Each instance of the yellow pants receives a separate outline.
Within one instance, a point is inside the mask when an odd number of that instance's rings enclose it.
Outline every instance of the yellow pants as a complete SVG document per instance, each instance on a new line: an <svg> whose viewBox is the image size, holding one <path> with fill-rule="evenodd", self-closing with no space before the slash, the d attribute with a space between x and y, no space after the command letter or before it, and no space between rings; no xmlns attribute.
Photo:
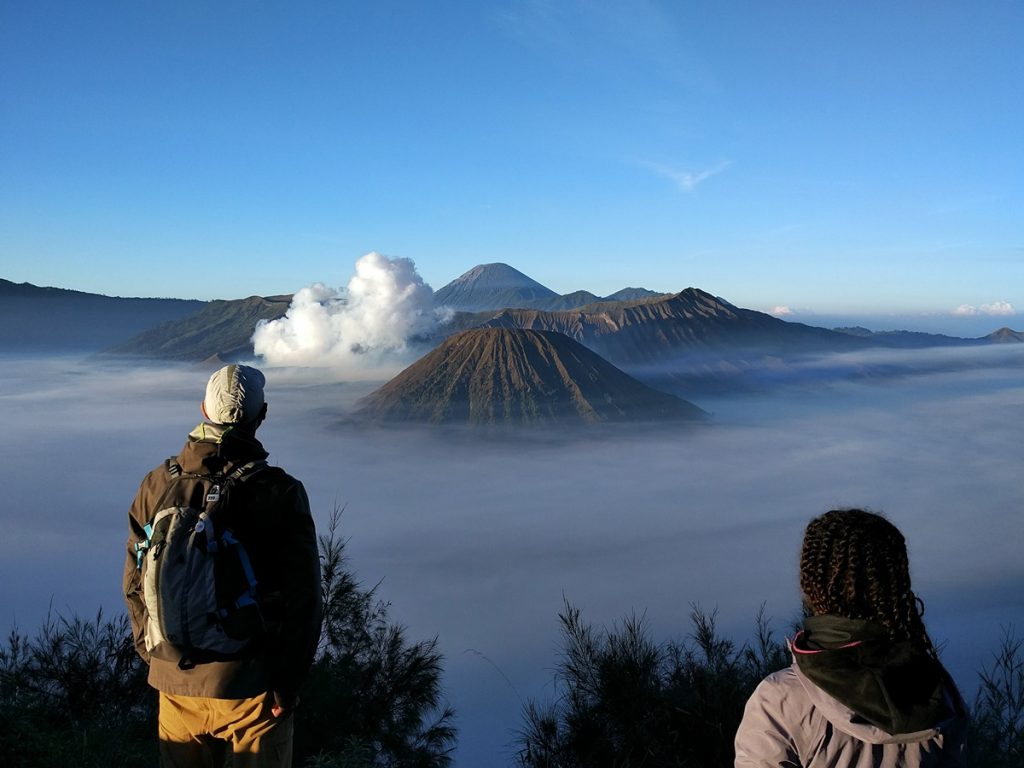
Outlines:
<svg viewBox="0 0 1024 768"><path fill-rule="evenodd" d="M290 768L292 760L293 719L290 712L278 718L272 714L273 696L269 693L253 698L234 700L180 696L160 692L159 701L160 768L223 768L230 750L233 768Z"/></svg>

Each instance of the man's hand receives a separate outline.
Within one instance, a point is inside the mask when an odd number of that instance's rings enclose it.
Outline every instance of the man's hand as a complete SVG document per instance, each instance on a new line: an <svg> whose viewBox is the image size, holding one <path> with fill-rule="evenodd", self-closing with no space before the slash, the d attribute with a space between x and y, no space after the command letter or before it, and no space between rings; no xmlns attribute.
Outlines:
<svg viewBox="0 0 1024 768"><path fill-rule="evenodd" d="M274 690L273 695L274 702L272 706L272 714L276 717L281 717L291 711L298 704L299 696L295 695L288 697Z"/></svg>

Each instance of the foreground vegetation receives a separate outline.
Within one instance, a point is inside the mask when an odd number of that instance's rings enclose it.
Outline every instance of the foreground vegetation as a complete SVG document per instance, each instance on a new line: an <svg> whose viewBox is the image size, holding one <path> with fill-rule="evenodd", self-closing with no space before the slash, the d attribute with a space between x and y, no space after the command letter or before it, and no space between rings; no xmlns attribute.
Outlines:
<svg viewBox="0 0 1024 768"><path fill-rule="evenodd" d="M654 643L642 619L635 616L608 630L598 630L583 621L579 610L567 603L561 615L562 646L555 670L557 697L547 704L528 702L517 741L516 764L522 768L728 768L733 765L733 741L747 699L764 676L791 663L787 648L776 639L762 611L757 617L754 643L740 646L716 632L715 615L696 608L691 611L692 633L686 642ZM991 663L980 672L979 691L971 709L972 720L965 765L980 768L1021 768L1024 764L1024 642L1007 630Z"/></svg>
<svg viewBox="0 0 1024 768"><path fill-rule="evenodd" d="M693 626L691 642L656 644L649 636L642 618L631 617L610 631L597 631L582 620L580 611L567 603L560 617L564 644L555 672L561 695L552 703L543 706L531 701L526 707L524 728L519 736L518 765L531 768L581 768L593 766L732 766L733 740L747 698L764 676L790 663L784 644L776 641L762 613L758 617L755 645L739 648L716 633L715 616L694 608L690 616Z"/></svg>
<svg viewBox="0 0 1024 768"><path fill-rule="evenodd" d="M334 511L327 533L319 538L326 616L316 660L296 714L295 765L313 768L443 768L449 765L456 738L452 710L442 703L442 659L435 640L409 642L402 627L388 621L388 605L377 598L375 589L363 590L345 564L344 542L336 533L341 511ZM53 768L72 765L87 768L117 768L157 764L156 694L146 684L147 668L134 650L127 616L108 619L99 613L93 620L51 616L31 639L14 630L0 651L0 767Z"/></svg>
<svg viewBox="0 0 1024 768"><path fill-rule="evenodd" d="M525 709L513 759L521 768L725 768L732 765L732 741L746 699L763 676L788 664L788 654L762 614L757 617L754 643L740 646L717 634L714 614L693 608L691 636L684 642L653 642L642 618L631 617L611 629L598 630L584 621L579 610L567 603L562 613L562 649L556 665L557 697L549 703L530 702ZM453 711L443 703L442 660L435 640L411 642L402 628L388 620L388 605L360 586L346 566L343 540L336 535L340 513L336 511L320 543L326 620L316 661L296 717L295 765L310 768L442 768L449 765L456 740ZM133 648L126 616L50 617L31 639L14 630L0 651L0 765L36 768L70 765L101 768L156 764L156 697L145 681L146 669ZM1024 643L1008 629L990 664L981 671L979 692L974 703L969 766L1020 768L1024 763Z"/></svg>

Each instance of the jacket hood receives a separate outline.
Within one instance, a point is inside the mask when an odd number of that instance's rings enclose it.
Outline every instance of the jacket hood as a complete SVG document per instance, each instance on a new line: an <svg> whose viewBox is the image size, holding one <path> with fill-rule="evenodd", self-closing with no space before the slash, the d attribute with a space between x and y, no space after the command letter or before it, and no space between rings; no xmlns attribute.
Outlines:
<svg viewBox="0 0 1024 768"><path fill-rule="evenodd" d="M811 700L837 728L865 742L878 744L915 741L930 738L965 717L965 707L952 681L940 663L924 650L906 641L891 641L884 628L871 622L832 616L815 616L806 620L804 628L791 643L797 675Z"/></svg>

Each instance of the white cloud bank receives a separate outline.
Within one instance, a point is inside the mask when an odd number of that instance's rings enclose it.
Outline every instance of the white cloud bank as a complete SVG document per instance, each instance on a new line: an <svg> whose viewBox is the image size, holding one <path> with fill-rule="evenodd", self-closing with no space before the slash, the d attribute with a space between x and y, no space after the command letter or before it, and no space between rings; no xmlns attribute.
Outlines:
<svg viewBox="0 0 1024 768"><path fill-rule="evenodd" d="M273 367L287 365L333 367L352 373L405 363L410 346L416 338L434 331L445 316L433 305L433 291L417 272L414 262L406 258L389 258L372 251L355 262L355 274L343 290L335 290L319 282L297 292L285 316L279 320L260 322L253 337L254 351Z"/></svg>
<svg viewBox="0 0 1024 768"><path fill-rule="evenodd" d="M958 316L976 316L980 315L999 316L1011 316L1017 314L1011 303L1006 301L996 301L989 304L983 304L979 307L967 304L963 304L953 310L952 314Z"/></svg>
<svg viewBox="0 0 1024 768"><path fill-rule="evenodd" d="M780 306L776 306L768 311L768 314L778 317L793 315L793 310L789 306L781 305Z"/></svg>

